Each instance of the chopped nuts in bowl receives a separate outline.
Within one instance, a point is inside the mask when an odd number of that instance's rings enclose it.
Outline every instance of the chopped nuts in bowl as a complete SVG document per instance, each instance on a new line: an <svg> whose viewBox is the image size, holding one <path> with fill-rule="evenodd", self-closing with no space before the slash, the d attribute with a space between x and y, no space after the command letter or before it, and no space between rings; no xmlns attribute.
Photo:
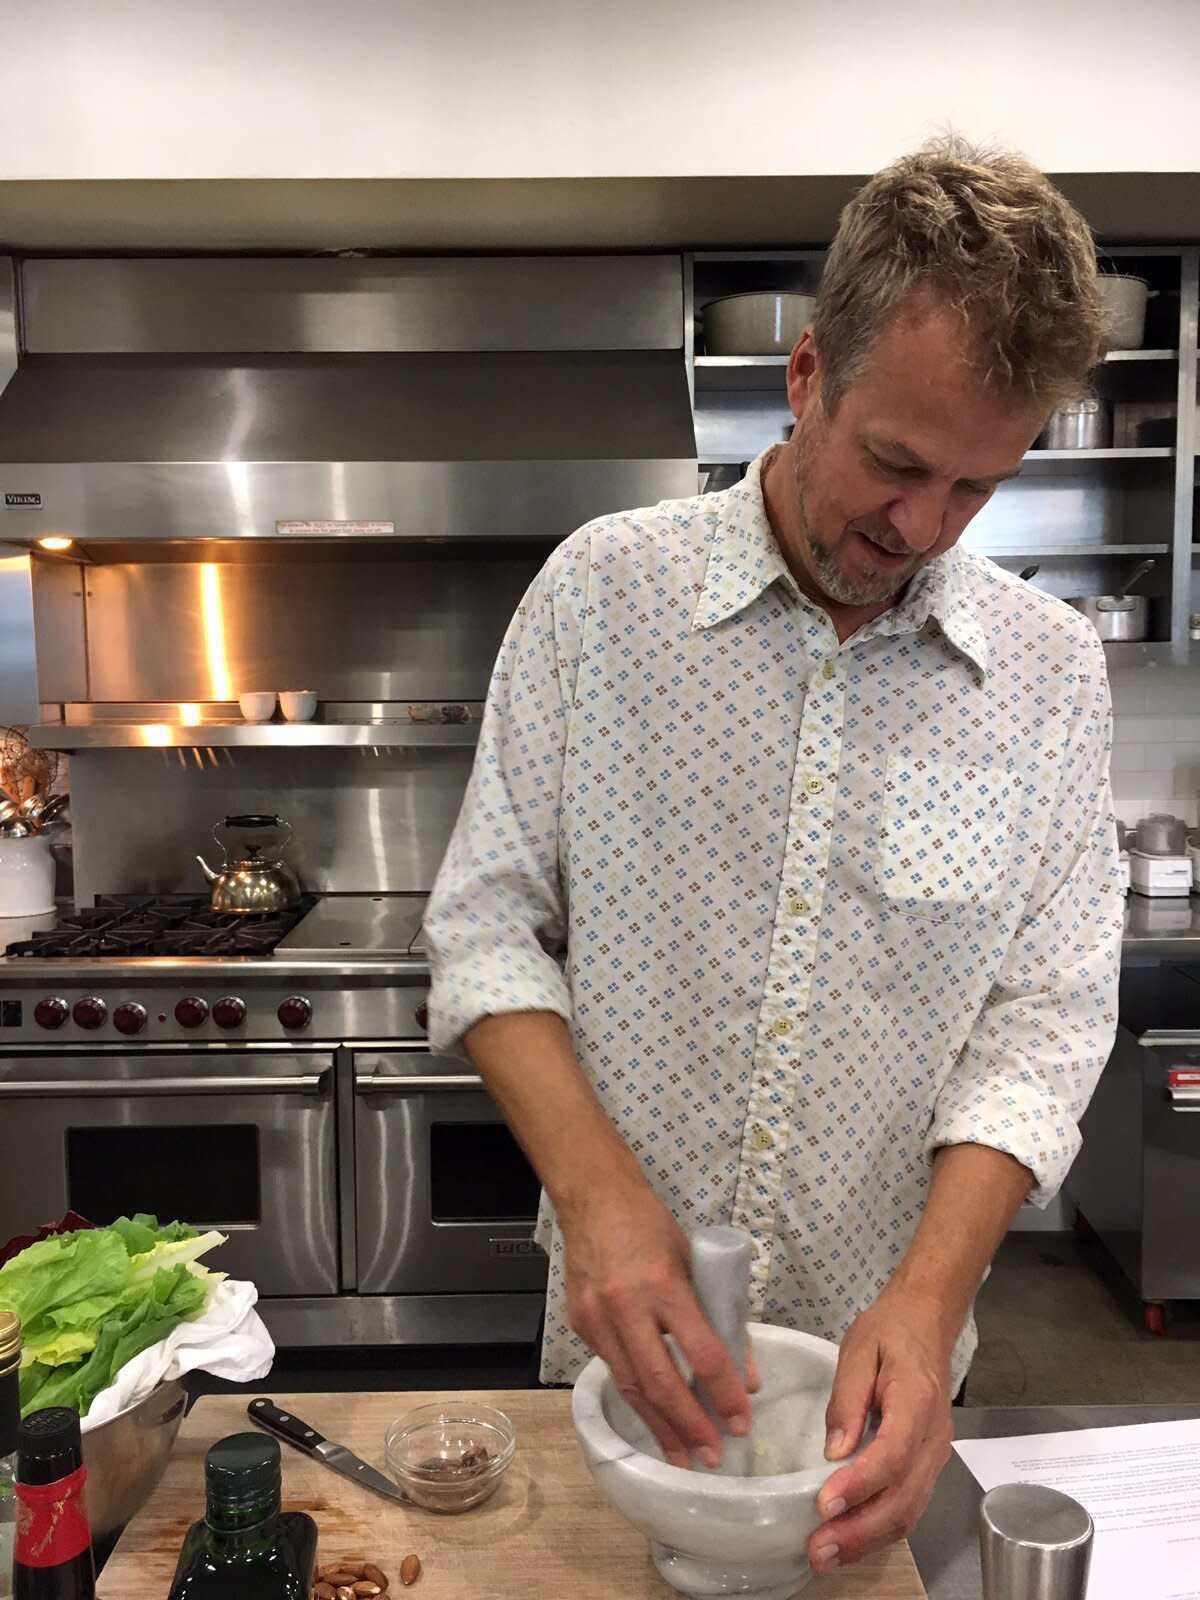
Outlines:
<svg viewBox="0 0 1200 1600"><path fill-rule="evenodd" d="M515 1431L511 1420L499 1410L470 1403L458 1404L433 1403L417 1406L396 1419L385 1434L385 1459L391 1475L414 1503L433 1511L453 1513L466 1510L484 1501L495 1489L515 1450Z"/></svg>

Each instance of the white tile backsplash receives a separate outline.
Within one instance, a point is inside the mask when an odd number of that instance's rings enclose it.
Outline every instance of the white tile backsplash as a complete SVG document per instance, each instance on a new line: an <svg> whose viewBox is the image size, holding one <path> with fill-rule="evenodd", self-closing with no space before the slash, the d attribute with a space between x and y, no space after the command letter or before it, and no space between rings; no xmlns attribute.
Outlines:
<svg viewBox="0 0 1200 1600"><path fill-rule="evenodd" d="M1142 667L1110 670L1114 712L1114 740L1112 782L1116 814L1130 824L1149 811L1170 811L1196 826L1200 816L1200 667Z"/></svg>

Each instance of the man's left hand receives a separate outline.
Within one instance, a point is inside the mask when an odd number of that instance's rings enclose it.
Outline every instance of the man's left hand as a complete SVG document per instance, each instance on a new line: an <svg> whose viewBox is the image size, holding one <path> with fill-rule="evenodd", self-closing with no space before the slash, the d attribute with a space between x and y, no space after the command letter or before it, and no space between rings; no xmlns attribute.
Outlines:
<svg viewBox="0 0 1200 1600"><path fill-rule="evenodd" d="M818 1510L826 1520L809 1541L808 1554L815 1573L851 1563L908 1535L925 1509L939 1473L949 1456L952 1436L949 1387L949 1353L958 1330L951 1331L928 1299L891 1286L852 1324L842 1344L832 1395L827 1411L827 1460L842 1460L857 1448L872 1411L881 1417L875 1437L856 1460L832 1474L819 1495Z"/></svg>

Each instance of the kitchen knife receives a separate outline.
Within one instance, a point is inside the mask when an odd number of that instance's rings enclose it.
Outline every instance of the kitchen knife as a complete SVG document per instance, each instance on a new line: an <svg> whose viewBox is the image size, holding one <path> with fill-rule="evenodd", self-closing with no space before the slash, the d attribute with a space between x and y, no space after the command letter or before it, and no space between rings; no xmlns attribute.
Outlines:
<svg viewBox="0 0 1200 1600"><path fill-rule="evenodd" d="M283 1411L269 1398L257 1398L248 1405L247 1412L249 1419L270 1433L302 1450L348 1478L393 1500L408 1503L408 1498L395 1483L342 1445L328 1441L318 1432L293 1414Z"/></svg>

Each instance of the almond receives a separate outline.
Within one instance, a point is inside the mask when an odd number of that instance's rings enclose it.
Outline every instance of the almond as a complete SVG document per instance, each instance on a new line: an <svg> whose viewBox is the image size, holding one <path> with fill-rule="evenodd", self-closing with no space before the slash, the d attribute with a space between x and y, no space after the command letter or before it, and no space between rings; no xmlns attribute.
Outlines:
<svg viewBox="0 0 1200 1600"><path fill-rule="evenodd" d="M355 1600L353 1589L349 1584L339 1586L335 1592L335 1600Z"/></svg>
<svg viewBox="0 0 1200 1600"><path fill-rule="evenodd" d="M334 1586L320 1579L314 1586L312 1592L313 1600L335 1600L335 1590Z"/></svg>
<svg viewBox="0 0 1200 1600"><path fill-rule="evenodd" d="M322 1574L323 1580L337 1588L345 1587L353 1584L357 1579L359 1575L357 1571L349 1571L340 1564L336 1568L326 1569Z"/></svg>
<svg viewBox="0 0 1200 1600"><path fill-rule="evenodd" d="M384 1592L388 1589L389 1581L387 1574L376 1565L366 1561L363 1565L363 1578L377 1585L380 1592Z"/></svg>
<svg viewBox="0 0 1200 1600"><path fill-rule="evenodd" d="M366 1564L366 1558L361 1556L347 1556L342 1558L339 1564L341 1570L347 1572L353 1571L357 1576L362 1577L362 1569Z"/></svg>
<svg viewBox="0 0 1200 1600"><path fill-rule="evenodd" d="M402 1562L400 1572L401 1583L405 1586L409 1586L415 1582L421 1573L421 1563L419 1557L414 1553L409 1553Z"/></svg>
<svg viewBox="0 0 1200 1600"><path fill-rule="evenodd" d="M353 1586L354 1594L361 1600L373 1600L382 1593L379 1586L367 1580L359 1580Z"/></svg>

